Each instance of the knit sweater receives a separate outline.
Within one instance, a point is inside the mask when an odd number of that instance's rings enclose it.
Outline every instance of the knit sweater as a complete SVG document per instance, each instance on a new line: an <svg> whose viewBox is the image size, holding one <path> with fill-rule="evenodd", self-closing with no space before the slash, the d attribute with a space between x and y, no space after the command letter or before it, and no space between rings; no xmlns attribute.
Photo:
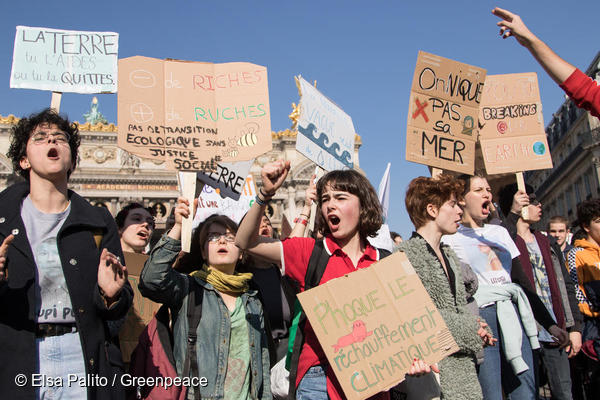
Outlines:
<svg viewBox="0 0 600 400"><path fill-rule="evenodd" d="M478 351L482 349L482 341L477 332L479 328L476 316L466 308L466 293L459 262L454 253L448 246L442 244L441 248L448 261L447 267L452 270L455 282L450 282L433 250L421 236L416 236L400 244L398 249L406 254L411 263L455 340L460 350L456 353L439 362L442 399L482 399L482 394L475 368L476 363L475 356ZM450 285L454 286L454 296Z"/></svg>

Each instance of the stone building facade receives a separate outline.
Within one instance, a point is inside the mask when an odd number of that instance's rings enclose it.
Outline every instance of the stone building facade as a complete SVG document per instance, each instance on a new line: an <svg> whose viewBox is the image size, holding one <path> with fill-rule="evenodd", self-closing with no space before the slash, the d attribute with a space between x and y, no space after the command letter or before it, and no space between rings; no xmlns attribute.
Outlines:
<svg viewBox="0 0 600 400"><path fill-rule="evenodd" d="M168 218L179 195L177 177L174 171L166 169L164 163L140 158L117 147L117 125L100 122L93 123L87 122L79 125L81 140L78 164L76 169L70 178L69 187L95 205L107 207L113 216L124 206L131 202L138 202L156 210L157 235L168 228ZM281 228L282 217L285 213L290 221L297 216L296 209L303 206L305 191L316 165L295 150L297 130L288 129L280 132L272 132L273 146L272 150L257 158L251 170L256 183L260 186L260 170L265 163L282 158L291 162L291 168L288 178L269 206L268 211L276 228ZM0 191L21 178L14 174L10 160L6 157L11 127L19 121L17 117L10 115L6 117L0 116ZM354 166L359 167L358 151L361 144L360 138L357 134L355 143ZM92 109L97 107L97 103L92 103Z"/></svg>
<svg viewBox="0 0 600 400"><path fill-rule="evenodd" d="M551 151L554 168L546 170L532 171L526 174L526 181L535 188L537 197L541 201L544 213L539 228L545 230L550 216L561 215L567 218L571 223L575 222L577 215L577 204L584 200L598 197L600 193L600 121L589 113L579 108L567 98L557 111L546 128L549 146ZM600 51L585 72L585 73L600 83Z"/></svg>

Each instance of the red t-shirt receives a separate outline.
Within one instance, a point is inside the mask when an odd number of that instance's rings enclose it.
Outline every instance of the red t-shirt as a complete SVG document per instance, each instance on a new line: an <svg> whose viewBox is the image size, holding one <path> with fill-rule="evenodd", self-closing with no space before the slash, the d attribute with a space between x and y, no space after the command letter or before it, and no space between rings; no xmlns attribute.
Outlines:
<svg viewBox="0 0 600 400"><path fill-rule="evenodd" d="M329 261L320 282L322 284L330 280L369 266L374 262L379 260L379 251L368 244L356 267L348 256L331 237L327 236L324 242L324 248L330 256ZM282 273L297 281L300 285L301 291L304 291L304 283L310 257L316 241L311 238L290 238L282 241L283 250ZM305 341L299 359L296 387L310 367L318 365L327 365L328 361L308 320L305 326ZM333 400L344 399L343 391L334 374L332 368L326 368L328 397ZM390 399L387 391L372 397L372 399Z"/></svg>

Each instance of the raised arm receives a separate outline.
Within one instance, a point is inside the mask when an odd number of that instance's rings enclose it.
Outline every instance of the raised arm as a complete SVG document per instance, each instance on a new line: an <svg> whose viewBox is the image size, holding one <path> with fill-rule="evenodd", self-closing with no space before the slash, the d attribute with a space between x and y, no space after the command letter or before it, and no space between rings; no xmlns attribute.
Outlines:
<svg viewBox="0 0 600 400"><path fill-rule="evenodd" d="M235 242L238 247L269 262L281 264L281 245L279 241L274 239L263 237L258 235L261 218L265 211L266 206L281 186L286 178L290 168L290 161L279 160L268 164L262 168L261 177L263 185L258 194L254 203L242 221L238 229Z"/></svg>
<svg viewBox="0 0 600 400"><path fill-rule="evenodd" d="M140 276L139 289L142 295L158 303L166 304L175 309L179 308L188 291L188 280L186 276L176 271L172 267L181 249L182 220L190 215L189 201L183 197L179 197L174 211L175 223L169 233L161 238L151 251L148 259Z"/></svg>
<svg viewBox="0 0 600 400"><path fill-rule="evenodd" d="M496 7L492 11L492 13L503 20L497 23L500 28L500 35L505 39L512 36L523 46L528 49L533 56L546 71L555 82L560 85L575 71L576 67L559 57L553 50L530 31L519 16L507 10Z"/></svg>

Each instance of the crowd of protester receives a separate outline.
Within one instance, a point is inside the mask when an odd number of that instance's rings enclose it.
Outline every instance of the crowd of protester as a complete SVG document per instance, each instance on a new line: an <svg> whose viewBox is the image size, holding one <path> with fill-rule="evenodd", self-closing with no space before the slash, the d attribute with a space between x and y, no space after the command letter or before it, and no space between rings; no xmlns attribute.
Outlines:
<svg viewBox="0 0 600 400"><path fill-rule="evenodd" d="M80 139L77 126L50 109L20 120L12 132L8 157L23 180L0 193L0 338L2 342L0 377L3 398L88 398L269 399L274 398L341 399L345 396L313 330L296 298L296 294L377 262L391 253L369 244L383 224L382 209L373 186L355 170L331 171L308 187L304 206L289 237L280 239L265 211L289 173L289 160L264 164L256 200L239 224L224 215L211 215L192 232L190 252L181 252L182 220L194 214L196 201L179 197L174 212L174 224L151 249L149 243L155 228L153 210L135 202L121 209L114 220L106 209L93 206L68 188L69 178L76 166ZM553 399L590 399L600 393L598 356L600 349L600 199L586 200L577 206L578 239L570 243L571 227L563 216L552 216L547 227L532 227L541 220L542 207L531 187L519 191L516 184L499 188L499 211L495 213L488 176L445 175L413 178L406 192L405 205L415 231L407 241L393 231L394 251L405 252L460 349L434 366L415 358L401 384L373 398L444 399L537 399L540 386L547 383ZM143 297L163 305L151 332L146 363L161 359L179 378L203 377L174 392L120 379L126 371L119 346L119 334L133 301L133 291L127 277L124 252L149 255L138 283ZM597 86L554 53L527 29L518 15L496 8L502 37L515 36L579 105L598 115L600 96ZM306 233L314 204L316 209L314 230ZM42 384L35 384L33 376L41 377ZM156 363L156 374L165 372Z"/></svg>

